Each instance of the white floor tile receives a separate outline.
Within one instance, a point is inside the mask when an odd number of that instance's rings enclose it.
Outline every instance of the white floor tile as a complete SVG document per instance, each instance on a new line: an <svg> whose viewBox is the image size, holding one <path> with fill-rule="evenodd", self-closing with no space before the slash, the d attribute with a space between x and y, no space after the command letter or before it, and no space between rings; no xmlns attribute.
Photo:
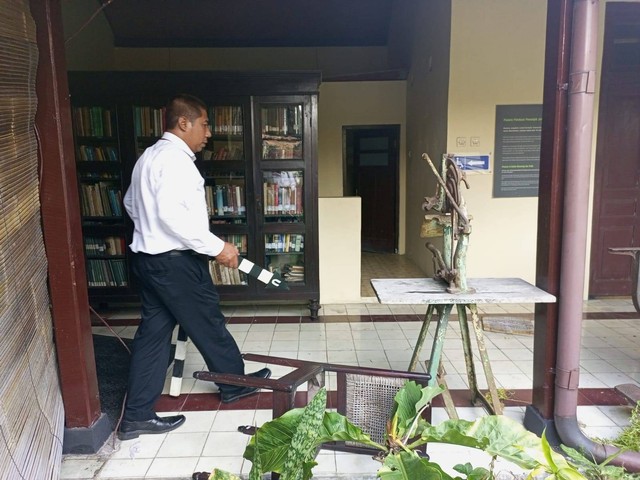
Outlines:
<svg viewBox="0 0 640 480"><path fill-rule="evenodd" d="M158 435L146 435L135 439L119 442L118 441L117 448L110 458L127 459L155 458L160 447L166 438L166 434L160 434ZM185 423L181 428L186 427L186 421Z"/></svg>
<svg viewBox="0 0 640 480"><path fill-rule="evenodd" d="M183 477L190 478L196 468L199 458L200 457L183 457L179 458L157 458L153 460L147 472L147 476L154 478L179 478Z"/></svg>
<svg viewBox="0 0 640 480"><path fill-rule="evenodd" d="M336 470L342 474L351 473L366 473L374 475L381 466L380 462L373 460L370 455L363 455L349 454L342 452L336 452L335 458L336 462Z"/></svg>
<svg viewBox="0 0 640 480"><path fill-rule="evenodd" d="M151 465L154 460L152 458L138 459L133 459L111 458L105 464L102 470L101 470L98 478L106 478L113 479L118 478L127 479L144 478L149 470Z"/></svg>
<svg viewBox="0 0 640 480"><path fill-rule="evenodd" d="M248 474L252 463L241 458L250 437L237 432L238 425L261 425L271 419L271 409L257 411L233 410L186 412L187 422L180 429L165 435L148 435L126 442L117 442L115 451L99 458L65 456L61 468L61 480L119 478L190 478L194 471L212 471L215 467L236 474ZM321 362L407 370L422 321L393 322L230 324L228 328L244 351ZM587 320L583 323L580 388L607 388L621 383L640 382L640 350L637 346L637 319ZM489 355L498 386L505 389L532 388L533 336L484 332ZM631 408L626 406L603 406L599 407L578 407L578 419L586 435L596 438L613 438L629 421ZM337 473L365 478L374 478L379 465L367 456L322 450L313 473L320 477ZM467 389L467 380L459 324L454 316L449 323L443 355L449 389ZM382 315L391 313L424 315L425 305L386 306L375 303L325 305L320 315L369 314ZM490 461L485 453L471 450L462 453L447 445L430 444L428 450L433 459L447 468L464 460L478 466ZM189 378L193 371L206 369L202 357L189 340L182 393L215 392L215 384ZM228 316L270 315L308 315L308 309L302 305L275 308L233 307L225 309ZM606 301L586 302L595 311L634 311L629 300L616 303L611 306ZM435 326L433 322L421 352L416 371L425 371L424 361L429 359ZM532 311L532 305L521 305L504 308L499 305L482 305L484 312L509 313ZM486 383L478 357L475 335L471 329L472 347L480 390L486 390ZM457 407L459 417L472 420L486 413L481 408ZM504 414L521 422L524 415L525 407L507 407ZM432 423L436 424L448 418L443 408L433 408ZM290 367L270 365L275 379L293 371ZM136 327L120 327L117 331L133 337ZM336 375L327 375L327 387L336 389ZM264 367L263 363L247 362L247 372ZM495 470L514 471L511 465L498 462ZM171 377L171 369L167 370L167 383ZM95 332L107 333L99 326Z"/></svg>
<svg viewBox="0 0 640 480"><path fill-rule="evenodd" d="M295 340L276 340L272 341L270 347L270 351L296 350L300 347L297 339Z"/></svg>
<svg viewBox="0 0 640 480"><path fill-rule="evenodd" d="M180 433L172 432L167 435L155 458L176 457L200 457L205 443L208 437L209 432L200 432Z"/></svg>
<svg viewBox="0 0 640 480"><path fill-rule="evenodd" d="M202 456L217 457L242 456L245 450L249 437L243 433L237 432L211 432L209 435L202 452Z"/></svg>
<svg viewBox="0 0 640 480"><path fill-rule="evenodd" d="M60 472L60 479L65 480L88 479L92 479L103 466L104 461L101 459L91 457L83 458L74 458L67 456L63 456L63 461Z"/></svg>
<svg viewBox="0 0 640 480"><path fill-rule="evenodd" d="M255 414L255 410L222 410L218 412L211 428L211 432L236 432L239 425L254 425Z"/></svg>

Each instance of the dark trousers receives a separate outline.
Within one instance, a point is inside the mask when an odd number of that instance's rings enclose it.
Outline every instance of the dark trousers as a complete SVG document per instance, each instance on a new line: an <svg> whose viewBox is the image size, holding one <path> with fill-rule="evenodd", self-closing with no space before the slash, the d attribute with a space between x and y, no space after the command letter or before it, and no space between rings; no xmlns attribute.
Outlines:
<svg viewBox="0 0 640 480"><path fill-rule="evenodd" d="M171 339L176 324L181 325L203 357L209 370L215 372L244 374L244 363L235 340L225 327L225 318L220 309L219 296L210 277L206 258L189 251L183 252L174 251L159 255L133 254L133 271L139 280L142 308L141 321L133 341L127 397L124 419L130 421L139 421L155 418L154 405L162 392L170 359ZM222 385L221 390L232 391L238 387Z"/></svg>

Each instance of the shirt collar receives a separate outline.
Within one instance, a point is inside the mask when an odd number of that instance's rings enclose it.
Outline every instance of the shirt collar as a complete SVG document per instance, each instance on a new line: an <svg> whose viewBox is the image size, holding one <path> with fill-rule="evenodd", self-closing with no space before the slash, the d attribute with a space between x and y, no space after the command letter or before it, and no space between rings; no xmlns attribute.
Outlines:
<svg viewBox="0 0 640 480"><path fill-rule="evenodd" d="M182 139L174 134L169 132L164 132L161 138L165 140L169 141L182 150L190 157L192 161L196 161L196 157L194 153Z"/></svg>

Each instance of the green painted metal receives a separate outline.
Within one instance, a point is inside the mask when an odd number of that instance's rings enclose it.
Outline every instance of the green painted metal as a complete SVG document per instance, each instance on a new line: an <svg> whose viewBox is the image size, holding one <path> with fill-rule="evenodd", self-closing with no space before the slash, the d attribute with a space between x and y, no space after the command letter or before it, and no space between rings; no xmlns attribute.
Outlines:
<svg viewBox="0 0 640 480"><path fill-rule="evenodd" d="M425 244L434 257L435 278L439 278L448 284L447 291L453 294L473 291L467 285L466 257L471 229L464 201L459 192L459 184L466 181L462 172L458 169L452 156L443 155L440 174L426 154L422 157L427 161L438 182L438 188L434 197L426 197L422 207L426 211L436 210L440 214L426 215L421 232L422 237L443 236L443 249L441 253L432 243ZM490 413L501 414L503 410L499 399L494 376L492 372L476 304L457 304L456 308L460 327L467 374L474 404L481 403ZM415 369L435 311L437 324L429 360L427 366L427 371L431 376L430 384L438 382L445 385L441 361L446 333L453 304L430 304L427 309L409 367L409 372ZM471 312L471 321L477 341L478 351L489 389L489 399L479 391L473 356L467 309ZM445 407L450 418L458 418L447 388L445 392Z"/></svg>

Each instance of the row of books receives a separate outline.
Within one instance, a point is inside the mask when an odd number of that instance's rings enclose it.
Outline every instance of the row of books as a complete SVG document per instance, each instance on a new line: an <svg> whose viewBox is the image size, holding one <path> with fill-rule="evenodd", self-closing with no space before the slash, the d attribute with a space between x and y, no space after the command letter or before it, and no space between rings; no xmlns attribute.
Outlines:
<svg viewBox="0 0 640 480"><path fill-rule="evenodd" d="M119 161L117 149L113 146L98 146L80 145L78 148L78 161L106 161L117 162Z"/></svg>
<svg viewBox="0 0 640 480"><path fill-rule="evenodd" d="M288 105L286 106L277 106L263 107L261 113L262 129L262 133L268 135L302 135L302 105Z"/></svg>
<svg viewBox="0 0 640 480"><path fill-rule="evenodd" d="M300 264L290 265L292 264L286 263L273 262L267 264L268 270L275 273L279 273L287 282L304 282L304 265ZM269 259L267 257L267 262Z"/></svg>
<svg viewBox="0 0 640 480"><path fill-rule="evenodd" d="M92 183L102 180L108 180L117 181L121 178L119 173L110 172L90 171L82 171L77 173L81 180L89 181Z"/></svg>
<svg viewBox="0 0 640 480"><path fill-rule="evenodd" d="M135 132L136 136L151 137L161 137L165 129L165 108L144 107L138 107L134 107L134 118Z"/></svg>
<svg viewBox="0 0 640 480"><path fill-rule="evenodd" d="M209 272L215 285L247 285L247 279L246 275L238 270L221 265L215 261L209 261Z"/></svg>
<svg viewBox="0 0 640 480"><path fill-rule="evenodd" d="M207 207L209 215L226 216L237 216L246 214L245 193L243 185L223 184L224 185L206 186L205 189Z"/></svg>
<svg viewBox="0 0 640 480"><path fill-rule="evenodd" d="M114 259L106 260L88 259L86 264L87 268L88 287L124 287L128 286L128 278L126 270L125 259Z"/></svg>
<svg viewBox="0 0 640 480"><path fill-rule="evenodd" d="M113 137L113 119L111 110L98 106L90 107L75 107L73 110L73 117L76 135L80 136L103 137Z"/></svg>
<svg viewBox="0 0 640 480"><path fill-rule="evenodd" d="M283 277L286 281L290 283L295 282L303 282L305 273L304 272L304 265L293 265L288 268L283 269L285 270Z"/></svg>
<svg viewBox="0 0 640 480"><path fill-rule="evenodd" d="M272 184L265 182L263 185L264 215L301 215L304 213L303 206L303 197L302 184L290 186L280 186L276 184Z"/></svg>
<svg viewBox="0 0 640 480"><path fill-rule="evenodd" d="M262 146L262 159L302 159L302 142L299 138L279 137L263 137Z"/></svg>
<svg viewBox="0 0 640 480"><path fill-rule="evenodd" d="M120 256L126 254L126 247L125 238L121 236L107 236L103 237L91 236L84 236L84 242L85 252L87 256Z"/></svg>
<svg viewBox="0 0 640 480"><path fill-rule="evenodd" d="M242 107L238 106L217 106L213 108L210 121L213 125L212 132L214 134L220 134L243 135L243 124Z"/></svg>
<svg viewBox="0 0 640 480"><path fill-rule="evenodd" d="M248 250L248 242L247 238L248 238L246 234L221 234L217 236L223 240L232 244L237 247L241 255L245 255Z"/></svg>
<svg viewBox="0 0 640 480"><path fill-rule="evenodd" d="M221 147L214 151L212 150L203 150L203 159L206 161L215 160L213 161L222 160L240 160L244 159L244 151L240 143L239 146Z"/></svg>
<svg viewBox="0 0 640 480"><path fill-rule="evenodd" d="M267 253L299 253L304 251L304 234L268 234L265 237L265 249Z"/></svg>
<svg viewBox="0 0 640 480"><path fill-rule="evenodd" d="M108 182L100 182L89 184L80 184L81 198L81 208L83 216L92 216L121 217L123 213L122 210L122 196L120 187Z"/></svg>

